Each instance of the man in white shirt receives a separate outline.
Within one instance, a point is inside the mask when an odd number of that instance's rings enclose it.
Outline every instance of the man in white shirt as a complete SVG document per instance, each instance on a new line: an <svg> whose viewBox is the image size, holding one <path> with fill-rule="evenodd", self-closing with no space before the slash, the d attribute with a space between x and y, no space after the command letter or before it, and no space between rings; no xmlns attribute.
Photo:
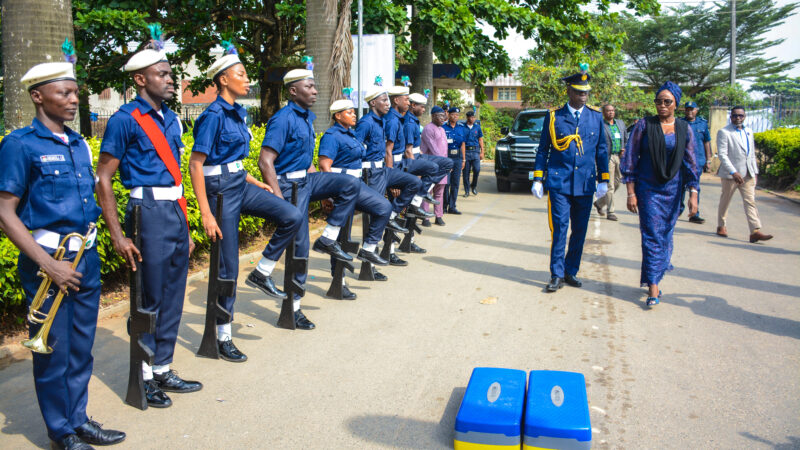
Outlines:
<svg viewBox="0 0 800 450"><path fill-rule="evenodd" d="M717 137L718 154L721 164L717 174L721 179L722 189L719 203L717 235L727 238L726 220L727 212L734 191L738 189L742 198L750 232L750 242L765 241L770 239L774 236L760 232L761 224L755 202L755 189L758 170L755 155L755 148L752 130L744 126L745 114L744 106L736 106L731 110L730 119L731 123L719 131Z"/></svg>

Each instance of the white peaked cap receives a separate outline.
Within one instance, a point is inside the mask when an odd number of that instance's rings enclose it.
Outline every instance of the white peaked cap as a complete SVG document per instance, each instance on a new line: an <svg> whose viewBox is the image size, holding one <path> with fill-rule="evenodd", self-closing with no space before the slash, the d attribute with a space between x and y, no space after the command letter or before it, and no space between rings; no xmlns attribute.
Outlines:
<svg viewBox="0 0 800 450"><path fill-rule="evenodd" d="M165 52L151 49L145 49L133 55L123 67L123 71L130 72L140 70L160 62L168 62L168 60Z"/></svg>
<svg viewBox="0 0 800 450"><path fill-rule="evenodd" d="M423 95L418 93L413 93L409 95L409 100L414 103L421 104L427 104L428 99Z"/></svg>
<svg viewBox="0 0 800 450"><path fill-rule="evenodd" d="M366 91L365 101L368 102L378 97L383 94L389 94L386 88L382 86L373 86Z"/></svg>
<svg viewBox="0 0 800 450"><path fill-rule="evenodd" d="M49 63L44 63L36 65L27 71L20 81L28 91L38 86L52 82L64 80L71 80L76 81L73 64L68 62L53 62Z"/></svg>
<svg viewBox="0 0 800 450"><path fill-rule="evenodd" d="M207 71L207 76L209 79L213 79L219 74L225 70L241 62L237 54L229 54L221 57L215 61L212 65Z"/></svg>
<svg viewBox="0 0 800 450"><path fill-rule="evenodd" d="M313 79L314 77L312 70L302 69L294 69L287 72L284 76L283 80L284 86L294 82L306 79Z"/></svg>
<svg viewBox="0 0 800 450"><path fill-rule="evenodd" d="M409 95L409 87L396 85L388 88L388 92L389 96L394 96Z"/></svg>
<svg viewBox="0 0 800 450"><path fill-rule="evenodd" d="M333 114L349 109L353 109L356 107L351 100L347 99L340 99L332 103L329 109L331 114Z"/></svg>

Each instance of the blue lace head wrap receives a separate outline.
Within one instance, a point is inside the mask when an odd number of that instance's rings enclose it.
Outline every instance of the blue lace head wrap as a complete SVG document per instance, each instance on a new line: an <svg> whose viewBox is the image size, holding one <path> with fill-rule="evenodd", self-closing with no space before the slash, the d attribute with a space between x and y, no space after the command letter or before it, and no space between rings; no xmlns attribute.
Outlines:
<svg viewBox="0 0 800 450"><path fill-rule="evenodd" d="M655 93L655 98L657 98L658 94L666 89L668 91L674 96L676 105L679 105L681 100L682 92L681 88L676 84L670 81L666 81Z"/></svg>

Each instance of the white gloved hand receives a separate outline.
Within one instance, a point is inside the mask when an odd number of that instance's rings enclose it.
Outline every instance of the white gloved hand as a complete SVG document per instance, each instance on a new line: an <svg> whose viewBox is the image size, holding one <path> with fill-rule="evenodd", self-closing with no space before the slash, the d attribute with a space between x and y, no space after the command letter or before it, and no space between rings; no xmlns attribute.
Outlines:
<svg viewBox="0 0 800 450"><path fill-rule="evenodd" d="M601 198L607 194L608 190L608 183L606 182L602 182L597 185L596 196L597 199Z"/></svg>
<svg viewBox="0 0 800 450"><path fill-rule="evenodd" d="M535 181L532 185L531 191L534 196L540 200L543 196L543 186L541 182L539 181Z"/></svg>

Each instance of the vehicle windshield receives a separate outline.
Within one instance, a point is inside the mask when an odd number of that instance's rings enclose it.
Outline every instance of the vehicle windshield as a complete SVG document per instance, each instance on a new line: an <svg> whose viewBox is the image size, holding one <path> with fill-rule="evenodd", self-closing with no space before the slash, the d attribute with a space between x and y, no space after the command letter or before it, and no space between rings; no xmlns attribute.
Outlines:
<svg viewBox="0 0 800 450"><path fill-rule="evenodd" d="M540 135L542 130L545 118L545 113L541 112L522 112L517 117L513 125L512 132L519 134L527 134L533 137Z"/></svg>

